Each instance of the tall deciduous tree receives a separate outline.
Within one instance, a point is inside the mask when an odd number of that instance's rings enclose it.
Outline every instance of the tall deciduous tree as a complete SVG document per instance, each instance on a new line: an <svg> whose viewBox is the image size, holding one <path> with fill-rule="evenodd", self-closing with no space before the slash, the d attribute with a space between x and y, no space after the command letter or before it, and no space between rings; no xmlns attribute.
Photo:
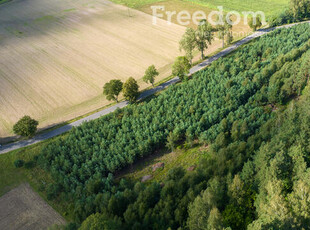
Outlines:
<svg viewBox="0 0 310 230"><path fill-rule="evenodd" d="M114 100L118 102L118 97L121 91L122 91L123 83L119 80L111 80L111 81L105 84L103 88L103 94L107 96L105 97L109 100Z"/></svg>
<svg viewBox="0 0 310 230"><path fill-rule="evenodd" d="M79 229L82 230L114 230L121 229L121 221L116 218L112 219L103 214L96 213L91 215L84 221Z"/></svg>
<svg viewBox="0 0 310 230"><path fill-rule="evenodd" d="M209 182L209 187L200 195L195 199L193 203L189 205L189 209L188 226L190 230L222 229L222 218L217 208L220 202L223 197L223 187L221 183L215 178Z"/></svg>
<svg viewBox="0 0 310 230"><path fill-rule="evenodd" d="M227 15L223 15L220 17L218 17L218 24L216 28L219 34L219 38L222 39L222 45L223 49L225 45L225 38L228 45L229 44L230 44L232 40L232 32L231 34L232 24L231 20Z"/></svg>
<svg viewBox="0 0 310 230"><path fill-rule="evenodd" d="M213 29L211 25L204 19L200 21L200 22L196 32L196 37L195 42L196 40L196 45L198 49L201 53L201 59L204 59L204 52L212 42L212 41L214 38Z"/></svg>
<svg viewBox="0 0 310 230"><path fill-rule="evenodd" d="M260 17L252 17L248 20L250 21L248 22L251 29L252 27L253 31L255 31L262 26L262 22Z"/></svg>
<svg viewBox="0 0 310 230"><path fill-rule="evenodd" d="M174 76L178 76L182 81L186 79L188 74L191 67L191 66L188 59L186 57L182 56L178 57L172 67L172 73Z"/></svg>
<svg viewBox="0 0 310 230"><path fill-rule="evenodd" d="M250 224L248 229L264 229L268 226L272 226L271 230L272 229L289 229L280 227L286 224L286 222L290 222L290 219L292 219L291 212L290 214L288 203L284 197L283 188L283 182L279 180L273 180L267 182L264 193L262 192L258 195L255 201L256 205L256 210L258 214L258 219Z"/></svg>
<svg viewBox="0 0 310 230"><path fill-rule="evenodd" d="M124 83L123 88L123 92L125 99L132 103L136 101L139 95L139 86L137 82L134 78L131 77Z"/></svg>
<svg viewBox="0 0 310 230"><path fill-rule="evenodd" d="M148 82L152 84L152 86L154 86L155 78L155 77L159 75L159 73L154 65L150 65L152 66L149 66L145 72L145 75L143 77L143 81L147 83L148 83Z"/></svg>
<svg viewBox="0 0 310 230"><path fill-rule="evenodd" d="M196 45L196 37L195 30L191 28L187 28L185 33L182 37L179 43L180 51L184 50L186 58L189 60L190 64L192 64L193 54L194 49L195 51Z"/></svg>
<svg viewBox="0 0 310 230"><path fill-rule="evenodd" d="M166 147L167 147L171 150L174 151L175 148L179 139L178 135L174 134L176 133L170 132L168 138L167 136L167 140Z"/></svg>
<svg viewBox="0 0 310 230"><path fill-rule="evenodd" d="M299 20L308 16L309 16L310 12L310 0L291 0L291 8L293 15L296 20Z"/></svg>
<svg viewBox="0 0 310 230"><path fill-rule="evenodd" d="M35 132L36 134L38 123L39 125L38 121L37 121L33 119L29 116L24 116L13 126L13 130L15 134L26 137L29 137L34 136Z"/></svg>

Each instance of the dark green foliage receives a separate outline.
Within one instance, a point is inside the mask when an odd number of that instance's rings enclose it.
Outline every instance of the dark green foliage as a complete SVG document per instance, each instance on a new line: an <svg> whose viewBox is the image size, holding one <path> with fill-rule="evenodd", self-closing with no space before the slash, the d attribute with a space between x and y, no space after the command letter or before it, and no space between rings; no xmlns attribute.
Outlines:
<svg viewBox="0 0 310 230"><path fill-rule="evenodd" d="M127 100L132 103L137 101L139 94L139 86L137 82L134 78L131 77L124 83L123 88L123 94L126 100Z"/></svg>
<svg viewBox="0 0 310 230"><path fill-rule="evenodd" d="M47 199L50 200L51 200L57 197L61 191L62 188L61 185L57 184L50 184L47 189Z"/></svg>
<svg viewBox="0 0 310 230"><path fill-rule="evenodd" d="M103 94L107 96L105 97L109 100L115 100L116 102L118 101L118 97L121 91L122 91L123 83L119 80L111 80L111 81L105 84L103 88Z"/></svg>
<svg viewBox="0 0 310 230"><path fill-rule="evenodd" d="M308 0L292 0L290 1L291 5L291 8L292 14L294 18L296 21L301 20L310 16L310 1Z"/></svg>
<svg viewBox="0 0 310 230"><path fill-rule="evenodd" d="M34 136L37 130L38 123L39 122L33 119L29 116L25 116L19 120L13 127L13 130L15 134L25 137L29 137Z"/></svg>
<svg viewBox="0 0 310 230"><path fill-rule="evenodd" d="M289 9L282 12L281 14L277 15L270 20L270 26L273 27L291 23L295 22L299 22L304 20L308 20L310 17L310 1L308 0L291 0L290 3L290 7Z"/></svg>
<svg viewBox="0 0 310 230"><path fill-rule="evenodd" d="M14 160L14 165L16 168L20 168L24 166L24 161L19 159L15 161Z"/></svg>
<svg viewBox="0 0 310 230"><path fill-rule="evenodd" d="M34 167L35 166L35 162L33 161L29 161L27 162L26 162L24 166L26 169L30 169Z"/></svg>
<svg viewBox="0 0 310 230"><path fill-rule="evenodd" d="M181 56L176 59L172 67L172 73L174 76L179 77L182 81L187 79L188 78L188 74L191 67L189 60L185 57Z"/></svg>
<svg viewBox="0 0 310 230"><path fill-rule="evenodd" d="M171 87L157 97L146 103L130 106L111 114L73 129L64 140L59 140L43 149L39 161L44 168L49 171L58 184L48 188L49 197L53 198L63 192L69 195L75 204L75 218L80 223L90 214L98 212L109 215L122 221L122 229L174 229L187 227L188 207L202 191L206 191L207 197L215 194L209 188L221 188L214 203L206 202L212 209L212 215L207 213L207 219L213 222L242 229L254 219L254 198L258 191L256 185L260 183L252 177L256 172L256 165L250 160L261 144L270 140L272 127L276 122L275 113L266 108L271 104L281 104L292 95L298 95L304 87L304 83L292 87L292 91L283 97L269 97L273 89L285 91L280 87L274 87L274 80L283 86L290 77L280 78L275 76L284 69L287 61L296 66L307 62L308 57L306 44L310 37L310 25L301 25L293 28L276 31L244 47L233 54L216 62L207 69L194 76L192 80ZM169 140L174 146L178 141L183 142L189 137L210 145L208 158L202 162L194 172L185 173L182 169L175 169L170 172L162 186L156 182L148 186L142 184L123 181L116 185L110 173L132 163L138 158L150 154ZM293 171L284 164L288 158L285 154L279 158L277 163L281 169L281 178L285 183L284 189L288 192L292 190L292 183L285 178ZM243 185L245 192L236 196L229 189L233 182L232 178L244 168L240 176L243 184L254 181L253 186ZM296 74L308 73L307 63L305 68L301 68ZM192 211L194 218L199 208L198 201ZM309 134L305 134L305 141ZM245 204L244 208L240 202Z"/></svg>
<svg viewBox="0 0 310 230"><path fill-rule="evenodd" d="M171 132L170 131L168 138L167 136L167 140L166 147L173 151L177 145L180 139L179 135L177 133Z"/></svg>
<svg viewBox="0 0 310 230"><path fill-rule="evenodd" d="M310 101L309 88L305 93L307 94L302 97L304 101L297 103L292 103L283 114L278 117L273 129L270 130L272 138L269 142L263 143L253 159L244 166L242 173L247 179L249 173L258 193L255 203L255 206L258 213L258 219L250 225L252 229L307 229L310 222L309 215L310 211L309 206L310 183L309 166L310 147L309 142L310 132L309 121Z"/></svg>
<svg viewBox="0 0 310 230"><path fill-rule="evenodd" d="M64 230L77 230L79 225L75 223L68 223L64 228Z"/></svg>
<svg viewBox="0 0 310 230"><path fill-rule="evenodd" d="M250 186L250 184L246 185L242 179L237 174L233 180L228 186L228 192L229 202L226 206L222 214L223 216L223 221L226 226L230 226L233 229L247 229L248 224L250 224L255 218L255 213L254 202L256 193Z"/></svg>

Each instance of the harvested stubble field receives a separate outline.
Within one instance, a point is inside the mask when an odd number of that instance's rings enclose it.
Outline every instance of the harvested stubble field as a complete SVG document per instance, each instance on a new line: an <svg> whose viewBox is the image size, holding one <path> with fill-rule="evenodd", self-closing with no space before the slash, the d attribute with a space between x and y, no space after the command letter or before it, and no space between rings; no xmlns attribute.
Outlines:
<svg viewBox="0 0 310 230"><path fill-rule="evenodd" d="M28 184L21 184L20 186L12 190L4 195L0 198L0 229L11 230L39 230L46 229L50 226L56 224L60 225L65 223L65 220L53 209L36 193L32 189Z"/></svg>
<svg viewBox="0 0 310 230"><path fill-rule="evenodd" d="M12 134L12 125L21 117L26 114L39 120L41 128L62 122L87 113L108 104L102 95L102 86L108 81L116 78L124 80L131 76L139 80L142 89L147 86L141 80L145 69L152 64L159 68L160 74L158 81L170 75L170 66L176 56L180 55L178 48L178 43L186 28L176 25L168 25L164 20L159 20L157 25L152 25L152 17L142 12L118 5L105 0L88 1L84 0L16 0L0 6L0 128L0 138Z"/></svg>

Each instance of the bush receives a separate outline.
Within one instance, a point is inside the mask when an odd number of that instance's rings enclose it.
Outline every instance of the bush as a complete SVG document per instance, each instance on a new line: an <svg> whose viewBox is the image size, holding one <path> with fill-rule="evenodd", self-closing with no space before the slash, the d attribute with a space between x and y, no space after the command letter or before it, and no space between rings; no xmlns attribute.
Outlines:
<svg viewBox="0 0 310 230"><path fill-rule="evenodd" d="M64 230L77 230L78 228L78 224L74 223L71 223L67 224L64 228Z"/></svg>
<svg viewBox="0 0 310 230"><path fill-rule="evenodd" d="M50 184L47 189L47 198L48 200L52 200L56 198L59 194L61 191L61 186L60 186L57 184Z"/></svg>
<svg viewBox="0 0 310 230"><path fill-rule="evenodd" d="M15 161L14 160L14 164L16 168L20 168L23 167L24 163L24 161L19 159Z"/></svg>
<svg viewBox="0 0 310 230"><path fill-rule="evenodd" d="M30 169L34 167L35 166L35 162L33 161L29 161L25 163L25 167L26 169Z"/></svg>
<svg viewBox="0 0 310 230"><path fill-rule="evenodd" d="M279 26L284 24L288 24L294 22L295 22L294 18L290 11L288 10L285 11L278 15L274 17L270 20L270 26L272 27Z"/></svg>
<svg viewBox="0 0 310 230"><path fill-rule="evenodd" d="M33 136L36 132L37 131L38 121L37 121L33 119L29 116L25 116L19 120L13 127L13 130L15 134L25 137L29 137Z"/></svg>

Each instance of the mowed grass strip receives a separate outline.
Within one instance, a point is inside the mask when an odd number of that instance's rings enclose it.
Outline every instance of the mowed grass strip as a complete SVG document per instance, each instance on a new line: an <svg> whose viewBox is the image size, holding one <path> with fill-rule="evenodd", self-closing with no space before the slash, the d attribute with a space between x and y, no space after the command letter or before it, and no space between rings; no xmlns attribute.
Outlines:
<svg viewBox="0 0 310 230"><path fill-rule="evenodd" d="M219 6L223 6L225 11L236 11L240 12L245 11L262 11L267 15L265 16L270 16L278 13L283 11L284 9L288 8L289 2L289 0L187 0L185 1L195 2L209 7L215 9Z"/></svg>
<svg viewBox="0 0 310 230"><path fill-rule="evenodd" d="M241 13L244 11L262 11L269 17L276 14L281 12L289 6L289 0L230 0L175 0L180 6L186 2L190 4L195 3L207 7L211 10L218 9L219 6L222 6L226 12L229 11L237 11ZM128 6L133 8L140 9L146 6L151 5L161 5L168 1L160 0L111 0L114 2Z"/></svg>
<svg viewBox="0 0 310 230"><path fill-rule="evenodd" d="M180 55L178 43L186 28L176 25L168 25L162 19L157 25L153 25L151 16L135 10L103 0L89 2L85 0L75 1L66 0L62 1L33 0L28 2L18 1L0 6L0 51L1 55L0 68L0 138L12 134L12 126L19 118L26 114L32 116L40 122L40 128L61 123L92 111L109 104L102 94L102 86L111 79L120 79L124 81L131 76L140 81L146 68L153 64L161 71L158 81L171 75L171 70L166 67L172 64L176 56ZM150 86L141 82L141 89Z"/></svg>
<svg viewBox="0 0 310 230"><path fill-rule="evenodd" d="M125 5L129 7L138 9L143 6L150 4L159 3L163 1L164 0L111 0L111 1L116 3L119 4Z"/></svg>

